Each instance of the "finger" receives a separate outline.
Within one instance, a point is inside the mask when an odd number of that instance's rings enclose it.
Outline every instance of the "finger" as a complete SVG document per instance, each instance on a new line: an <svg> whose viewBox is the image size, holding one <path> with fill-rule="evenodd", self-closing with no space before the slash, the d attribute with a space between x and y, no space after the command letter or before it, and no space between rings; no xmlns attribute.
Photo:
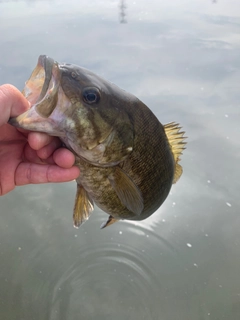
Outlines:
<svg viewBox="0 0 240 320"><path fill-rule="evenodd" d="M35 150L39 150L44 147L51 143L53 147L58 148L61 144L60 140L58 138L49 136L48 134L44 133L30 132L28 136L28 142L31 147ZM47 158L49 156L48 154Z"/></svg>
<svg viewBox="0 0 240 320"><path fill-rule="evenodd" d="M15 174L15 184L18 186L29 184L34 184L60 182L65 182L73 180L78 177L80 172L78 168L74 166L73 168L67 169L60 168L55 165L42 165L38 164L26 163L22 162L18 167Z"/></svg>
<svg viewBox="0 0 240 320"><path fill-rule="evenodd" d="M67 149L65 148L59 148L61 149L57 149L53 154L53 159L55 163L59 166L63 168L70 168L74 165L75 161L75 157L73 153Z"/></svg>
<svg viewBox="0 0 240 320"><path fill-rule="evenodd" d="M0 86L0 113L1 117L0 121L0 125L6 124L10 117L14 117L17 116L22 113L28 109L29 109L29 104L28 102L18 89L13 86L9 84L5 84L5 85Z"/></svg>
<svg viewBox="0 0 240 320"><path fill-rule="evenodd" d="M30 162L38 164L55 164L55 161L54 161L52 156L47 159L40 158L42 157L38 155L38 151L32 149L29 144L26 144L24 152L24 161L26 162Z"/></svg>
<svg viewBox="0 0 240 320"><path fill-rule="evenodd" d="M57 149L54 153L47 157L44 151L42 154L42 148L38 151L32 149L29 144L26 144L24 154L24 159L26 162L30 162L40 164L56 164L61 167L64 168L70 168L74 165L75 161L75 157L72 153L72 152L65 148L61 148Z"/></svg>
<svg viewBox="0 0 240 320"><path fill-rule="evenodd" d="M50 142L50 143L39 150L37 152L38 156L43 159L46 159L50 157L54 152L57 149L62 145L61 141L59 139L55 138L55 139Z"/></svg>

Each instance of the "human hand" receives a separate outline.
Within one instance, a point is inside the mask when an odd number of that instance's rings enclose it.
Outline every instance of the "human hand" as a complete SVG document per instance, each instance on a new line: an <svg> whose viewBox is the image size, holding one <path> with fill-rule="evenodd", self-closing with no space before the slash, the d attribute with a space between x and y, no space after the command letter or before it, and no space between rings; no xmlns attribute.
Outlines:
<svg viewBox="0 0 240 320"><path fill-rule="evenodd" d="M10 117L15 117L29 109L29 103L20 92L14 87L8 84L0 86L0 195L4 195L12 190L17 186L29 184L35 184L51 182L64 182L73 180L79 176L79 169L74 164L75 158L73 154L65 148L61 148L61 141L57 138L48 136L47 134L30 132L15 128L7 123Z"/></svg>

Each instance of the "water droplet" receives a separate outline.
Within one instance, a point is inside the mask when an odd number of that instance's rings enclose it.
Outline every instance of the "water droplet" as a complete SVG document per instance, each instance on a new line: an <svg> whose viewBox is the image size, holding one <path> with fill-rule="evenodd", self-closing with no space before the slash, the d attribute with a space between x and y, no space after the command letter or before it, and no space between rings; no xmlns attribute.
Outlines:
<svg viewBox="0 0 240 320"><path fill-rule="evenodd" d="M197 269L198 267L198 266L195 262L194 265Z"/></svg>
<svg viewBox="0 0 240 320"><path fill-rule="evenodd" d="M228 202L226 202L226 205L230 207L233 206Z"/></svg>
<svg viewBox="0 0 240 320"><path fill-rule="evenodd" d="M20 247L18 247L18 251L21 251L23 249Z"/></svg>
<svg viewBox="0 0 240 320"><path fill-rule="evenodd" d="M187 242L187 246L191 248L192 246L192 244L188 243Z"/></svg>
<svg viewBox="0 0 240 320"><path fill-rule="evenodd" d="M122 231L119 231L120 236L122 233Z"/></svg>
<svg viewBox="0 0 240 320"><path fill-rule="evenodd" d="M212 182L210 180L206 180L208 181L206 182L210 184Z"/></svg>
<svg viewBox="0 0 240 320"><path fill-rule="evenodd" d="M225 114L225 117L228 118L229 117L228 114Z"/></svg>

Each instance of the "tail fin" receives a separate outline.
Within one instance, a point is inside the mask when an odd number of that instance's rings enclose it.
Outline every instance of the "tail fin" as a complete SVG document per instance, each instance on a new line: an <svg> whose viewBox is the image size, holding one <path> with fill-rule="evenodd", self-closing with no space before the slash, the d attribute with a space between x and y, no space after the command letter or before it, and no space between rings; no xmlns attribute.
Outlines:
<svg viewBox="0 0 240 320"><path fill-rule="evenodd" d="M175 171L174 176L173 183L176 183L180 177L182 173L183 172L182 167L179 163L181 154L185 148L186 142L183 141L187 138L185 137L184 136L185 132L181 130L180 132L181 128L178 123L172 122L165 125L164 124L164 129L168 139L168 141L171 147L175 162Z"/></svg>

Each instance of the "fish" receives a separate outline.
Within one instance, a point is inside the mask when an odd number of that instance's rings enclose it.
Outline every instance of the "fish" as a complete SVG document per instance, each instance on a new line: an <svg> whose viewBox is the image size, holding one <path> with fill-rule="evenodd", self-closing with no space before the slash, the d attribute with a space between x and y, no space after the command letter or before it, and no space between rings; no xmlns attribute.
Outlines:
<svg viewBox="0 0 240 320"><path fill-rule="evenodd" d="M139 221L148 218L162 205L169 193L173 183L176 183L182 174L182 167L179 163L181 155L186 145L184 132L178 123L174 122L163 125L149 108L135 96L121 89L117 86L86 69L72 64L60 63L45 55L40 55L36 66L22 92L31 105L30 109L22 114L9 120L10 125L27 130L46 133L52 136L59 137L65 147L72 151L75 156L75 165L80 168L80 176L76 179L77 189L73 214L73 225L77 228L88 219L94 208L94 204L108 214L108 220L102 223L101 228L108 226L120 220L128 220Z"/></svg>

